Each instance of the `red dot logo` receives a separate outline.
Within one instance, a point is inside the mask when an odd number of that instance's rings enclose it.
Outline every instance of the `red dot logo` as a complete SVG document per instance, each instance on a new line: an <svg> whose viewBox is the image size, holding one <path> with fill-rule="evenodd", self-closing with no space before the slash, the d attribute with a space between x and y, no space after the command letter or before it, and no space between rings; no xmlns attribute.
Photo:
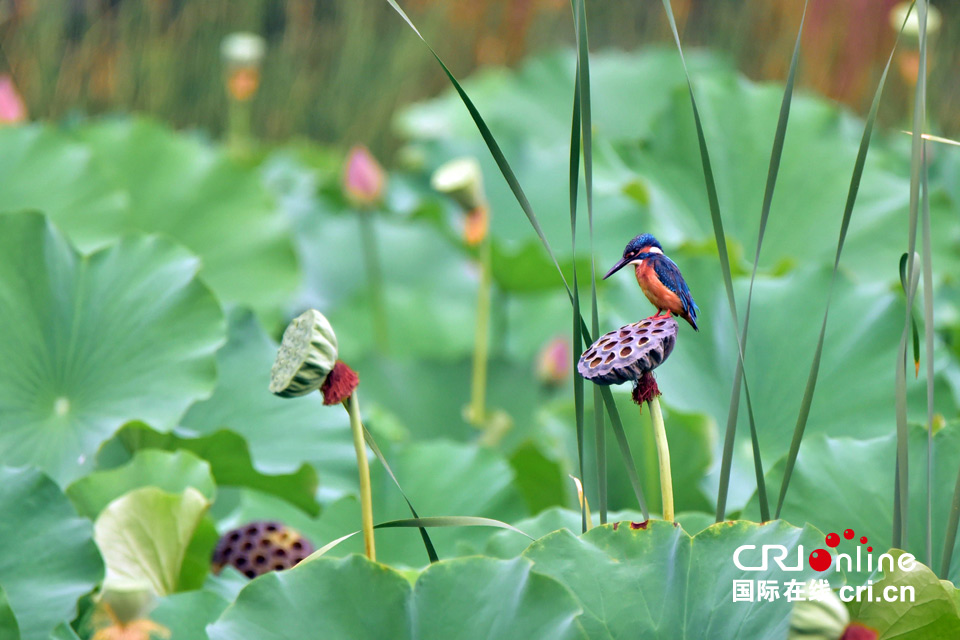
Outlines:
<svg viewBox="0 0 960 640"><path fill-rule="evenodd" d="M828 547L833 548L838 547L840 540L839 536L835 533L831 533L826 536L825 541Z"/></svg>
<svg viewBox="0 0 960 640"><path fill-rule="evenodd" d="M855 534L853 529L846 529L843 534L845 539L849 540L853 539L853 538Z"/></svg>
<svg viewBox="0 0 960 640"><path fill-rule="evenodd" d="M832 558L829 552L824 549L817 549L810 553L808 560L810 567L816 571L821 572L828 570L832 563Z"/></svg>
<svg viewBox="0 0 960 640"><path fill-rule="evenodd" d="M868 538L866 536L862 536L860 539L860 543L862 544L866 544L868 542Z"/></svg>

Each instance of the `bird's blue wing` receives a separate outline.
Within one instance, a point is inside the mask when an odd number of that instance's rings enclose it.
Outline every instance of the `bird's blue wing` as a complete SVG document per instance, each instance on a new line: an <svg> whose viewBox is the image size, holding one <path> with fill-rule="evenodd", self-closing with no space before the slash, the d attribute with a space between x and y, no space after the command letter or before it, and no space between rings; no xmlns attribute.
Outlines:
<svg viewBox="0 0 960 640"><path fill-rule="evenodd" d="M658 256L653 265L656 275L664 285L679 297L687 314L696 319L698 308L693 299L690 291L677 265L671 260L665 256Z"/></svg>

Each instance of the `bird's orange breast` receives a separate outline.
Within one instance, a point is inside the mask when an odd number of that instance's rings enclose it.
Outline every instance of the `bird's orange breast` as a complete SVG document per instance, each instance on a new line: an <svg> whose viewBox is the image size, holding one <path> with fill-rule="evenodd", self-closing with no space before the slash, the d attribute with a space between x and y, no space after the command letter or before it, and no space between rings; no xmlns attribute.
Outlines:
<svg viewBox="0 0 960 640"><path fill-rule="evenodd" d="M637 280L641 289L650 302L659 310L668 310L678 315L683 313L683 305L678 295L665 286L660 280L651 264L646 260L635 265L635 271Z"/></svg>

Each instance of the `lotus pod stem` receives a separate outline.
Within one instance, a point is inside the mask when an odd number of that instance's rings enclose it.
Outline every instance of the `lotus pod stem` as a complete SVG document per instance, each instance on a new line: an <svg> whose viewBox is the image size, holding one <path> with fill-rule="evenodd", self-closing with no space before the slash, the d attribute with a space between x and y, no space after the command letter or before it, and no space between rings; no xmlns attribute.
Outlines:
<svg viewBox="0 0 960 640"><path fill-rule="evenodd" d="M663 513L664 520L671 522L675 520L670 456L668 442L658 396L654 395L652 399L648 401L653 427L658 456Z"/></svg>
<svg viewBox="0 0 960 640"><path fill-rule="evenodd" d="M370 475L362 424L360 416L357 394L355 392L342 403L349 415L358 467L360 490L362 525L366 555L372 561L376 560Z"/></svg>

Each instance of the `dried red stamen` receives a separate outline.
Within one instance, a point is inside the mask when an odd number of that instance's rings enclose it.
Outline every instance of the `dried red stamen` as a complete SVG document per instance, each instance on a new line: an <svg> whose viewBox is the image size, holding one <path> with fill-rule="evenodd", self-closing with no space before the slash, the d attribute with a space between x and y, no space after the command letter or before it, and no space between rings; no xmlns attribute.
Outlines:
<svg viewBox="0 0 960 640"><path fill-rule="evenodd" d="M341 361L337 360L333 368L320 388L320 390L323 395L325 405L332 405L339 404L351 396L353 392L359 384L359 377L351 368Z"/></svg>
<svg viewBox="0 0 960 640"><path fill-rule="evenodd" d="M634 387L632 397L634 402L642 407L643 404L648 402L661 395L655 378L652 372L647 371L637 381Z"/></svg>

